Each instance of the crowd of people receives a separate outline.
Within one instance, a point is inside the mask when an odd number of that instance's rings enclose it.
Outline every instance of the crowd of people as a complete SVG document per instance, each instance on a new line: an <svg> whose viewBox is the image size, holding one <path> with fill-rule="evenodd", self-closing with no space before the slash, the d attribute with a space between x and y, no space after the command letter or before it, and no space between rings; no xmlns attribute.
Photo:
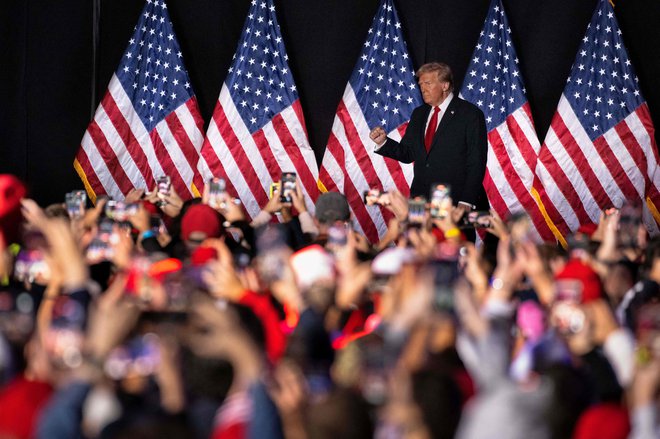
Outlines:
<svg viewBox="0 0 660 439"><path fill-rule="evenodd" d="M183 201L171 188L133 191L123 200L96 199L93 206L80 191L66 196L66 203L41 207L29 198L25 186L12 175L0 175L0 438L374 438L637 439L658 438L658 392L660 384L660 240L648 237L641 220L641 206L626 205L603 212L599 224L582 227L562 245L536 243L530 219L520 214L504 220L493 213L471 215L464 206L410 211L407 198L393 190L368 209L383 209L389 227L379 243L371 243L354 230L347 201L341 193L323 193L312 207L306 204L298 185L282 195L276 185L269 202L257 217L248 220L240 203L206 187L201 198Z"/></svg>

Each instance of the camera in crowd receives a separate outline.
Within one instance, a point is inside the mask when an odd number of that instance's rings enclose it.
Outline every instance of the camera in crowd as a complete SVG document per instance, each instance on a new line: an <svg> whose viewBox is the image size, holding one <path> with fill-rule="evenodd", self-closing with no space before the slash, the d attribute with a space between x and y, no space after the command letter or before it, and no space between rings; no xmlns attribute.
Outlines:
<svg viewBox="0 0 660 439"><path fill-rule="evenodd" d="M296 191L296 172L283 172L281 177L280 192L280 201L283 203L292 203L292 196Z"/></svg>
<svg viewBox="0 0 660 439"><path fill-rule="evenodd" d="M65 203L68 214L71 219L77 219L81 218L84 214L86 205L87 196L84 190L80 190L70 192L65 195Z"/></svg>
<svg viewBox="0 0 660 439"><path fill-rule="evenodd" d="M430 217L436 219L442 219L446 217L450 214L452 207L451 189L447 184L437 183L432 186L430 193Z"/></svg>
<svg viewBox="0 0 660 439"><path fill-rule="evenodd" d="M209 182L208 201L207 202L209 206L217 210L225 210L227 206L229 200L229 196L226 189L226 181L221 178L211 178Z"/></svg>

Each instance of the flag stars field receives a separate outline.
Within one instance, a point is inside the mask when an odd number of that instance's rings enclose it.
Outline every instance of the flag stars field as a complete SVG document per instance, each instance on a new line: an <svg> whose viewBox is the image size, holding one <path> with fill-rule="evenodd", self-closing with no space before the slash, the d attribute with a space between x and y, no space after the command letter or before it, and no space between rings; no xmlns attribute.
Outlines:
<svg viewBox="0 0 660 439"><path fill-rule="evenodd" d="M316 185L318 174L315 158L308 140L297 90L287 62L288 58L272 0L258 2L252 1L232 64L224 81L202 151L199 170L206 177L220 177L226 179L229 192L240 199L250 217L254 217L267 202L270 183L279 179L283 171L296 172L300 180L308 205L311 209L318 190Z"/></svg>
<svg viewBox="0 0 660 439"><path fill-rule="evenodd" d="M194 194L194 186L201 187L202 183L197 168L199 153L203 140L203 121L184 66L183 59L164 1L147 0L126 50L90 125L81 142L81 147L76 156L75 167L85 182L91 199L104 193L119 200L133 188L153 189L157 176L168 174L172 179L172 184L179 195L186 199Z"/></svg>
<svg viewBox="0 0 660 439"><path fill-rule="evenodd" d="M657 210L660 200L657 150L653 138L649 110L640 93L612 6L607 0L599 0L576 57L556 112L539 155L538 175L547 195L547 203L556 206L553 221L563 233L569 233L581 225L597 222L602 210L620 204L617 200L640 200L644 202L644 223L652 234L657 233L660 220Z"/></svg>
<svg viewBox="0 0 660 439"><path fill-rule="evenodd" d="M461 92L462 97L478 106L484 113L488 134L488 155L487 168L484 184L490 203L500 216L507 217L512 214L524 211L528 212L533 221L538 238L553 240L553 234L547 226L537 205L531 195L533 185L537 154L540 148L540 143L534 129L523 83L518 71L518 59L511 40L511 32L501 1L493 0L478 41L475 48Z"/></svg>
<svg viewBox="0 0 660 439"><path fill-rule="evenodd" d="M392 189L396 188L407 195L412 177L412 167L376 155L368 137L369 129L381 125L392 138L400 139L404 132L413 109L422 103L412 65L405 44L400 23L392 0L381 0L378 10L368 31L367 36L337 112L319 174L322 183L327 189L344 192L355 215L357 229L363 231L370 240L375 242L380 234L385 233L387 213L377 208L366 208L362 200L362 191L369 188Z"/></svg>

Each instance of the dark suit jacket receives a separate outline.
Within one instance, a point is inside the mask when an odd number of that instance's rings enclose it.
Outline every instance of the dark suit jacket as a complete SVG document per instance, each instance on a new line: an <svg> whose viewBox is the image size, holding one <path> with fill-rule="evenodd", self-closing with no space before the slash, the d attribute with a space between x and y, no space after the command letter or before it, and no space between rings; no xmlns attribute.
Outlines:
<svg viewBox="0 0 660 439"><path fill-rule="evenodd" d="M424 145L425 127L431 107L425 104L414 110L405 134L400 143L388 138L386 142L376 153L406 163L414 162L414 176L411 188L411 195L429 197L430 188L433 183L445 183L450 185L454 203L462 200L476 205L478 209L488 209L488 203L483 186L487 155L487 139L484 115L477 107L455 95L449 105L438 127L428 155Z"/></svg>

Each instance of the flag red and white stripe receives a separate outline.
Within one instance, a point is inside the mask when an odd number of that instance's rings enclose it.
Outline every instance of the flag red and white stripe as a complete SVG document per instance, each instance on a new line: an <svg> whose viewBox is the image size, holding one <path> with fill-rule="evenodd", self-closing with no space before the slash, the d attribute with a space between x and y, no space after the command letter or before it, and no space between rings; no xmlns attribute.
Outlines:
<svg viewBox="0 0 660 439"><path fill-rule="evenodd" d="M413 109L421 103L421 97L417 88L413 69L402 34L397 14L392 0L383 0L369 30L362 54L350 78L337 110L319 174L319 180L323 190L342 192L346 197L354 216L356 228L372 242L376 242L387 230L387 221L392 214L379 206L365 206L362 193L369 189L391 190L396 189L408 196L413 173L411 164L403 164L373 153L375 145L368 135L372 128L380 125L387 131L390 138L399 141L404 134Z"/></svg>
<svg viewBox="0 0 660 439"><path fill-rule="evenodd" d="M488 156L484 185L491 207L505 220L513 214L526 212L532 221L532 231L538 240L553 241L555 237L547 221L545 212L540 208L534 195L535 172L540 144L534 126L514 46L511 39L508 21L501 0L493 0L471 60L461 91L461 97L475 104L484 112L488 133Z"/></svg>
<svg viewBox="0 0 660 439"><path fill-rule="evenodd" d="M355 216L357 229L373 242L377 241L387 228L387 221L391 216L382 208L364 206L363 192L371 188L377 188L383 190L397 189L407 197L413 175L412 164L404 164L373 153L374 146L368 134L370 130L362 113L357 105L352 87L349 82L333 124L320 172L320 180L326 190L341 192L346 196ZM390 138L399 141L407 126L407 122L388 134Z"/></svg>
<svg viewBox="0 0 660 439"><path fill-rule="evenodd" d="M564 236L584 224L597 223L603 210L612 207L620 207L626 201L643 200L644 223L651 234L658 234L660 195L660 177L658 173L658 152L654 137L654 130L649 111L639 89L638 81L624 46L612 6L607 0L600 0L589 25L540 153L536 172L543 205L554 207L553 221Z"/></svg>
<svg viewBox="0 0 660 439"><path fill-rule="evenodd" d="M197 170L200 150L203 140L203 123L196 99L193 94L164 1L148 0L129 45L83 138L74 164L92 199L103 193L119 200L133 188L153 189L157 178L162 175L170 176L175 190L184 200L196 194L195 187L200 187L202 180Z"/></svg>
<svg viewBox="0 0 660 439"><path fill-rule="evenodd" d="M535 171L540 143L536 134L530 111L529 105L527 102L507 117L502 124L488 132L488 153L487 168L484 180L484 185L491 207L497 212L500 217L505 219L516 213L526 212L532 221L532 232L538 241L555 241L555 236L544 218L544 214L539 207L532 191L535 180Z"/></svg>
<svg viewBox="0 0 660 439"><path fill-rule="evenodd" d="M658 234L656 214L649 205L660 206L657 148L654 141L654 130L647 105L643 104L625 118L594 141L590 139L566 98L562 96L539 157L537 173L544 187L546 203L556 207L555 224L563 234L569 234L583 224L598 223L602 211L613 206L620 207L626 200L639 199L645 200L644 221L651 234Z"/></svg>
<svg viewBox="0 0 660 439"><path fill-rule="evenodd" d="M240 198L249 216L254 217L267 202L271 183L279 181L282 172L296 172L308 202L308 208L313 209L313 202L318 195L317 183L318 173L314 154L308 142L299 99L278 114L258 131L251 133L238 113L225 83L224 83L201 151L200 172L205 178L216 177L225 178L229 192L234 196Z"/></svg>
<svg viewBox="0 0 660 439"><path fill-rule="evenodd" d="M202 149L199 169L204 178L219 177L226 179L228 191L241 200L249 216L254 217L267 202L271 183L279 181L283 172L295 172L302 186L308 209L312 210L318 194L317 182L318 172L314 153L309 144L300 102L291 72L272 0L252 1L232 65L222 87Z"/></svg>

